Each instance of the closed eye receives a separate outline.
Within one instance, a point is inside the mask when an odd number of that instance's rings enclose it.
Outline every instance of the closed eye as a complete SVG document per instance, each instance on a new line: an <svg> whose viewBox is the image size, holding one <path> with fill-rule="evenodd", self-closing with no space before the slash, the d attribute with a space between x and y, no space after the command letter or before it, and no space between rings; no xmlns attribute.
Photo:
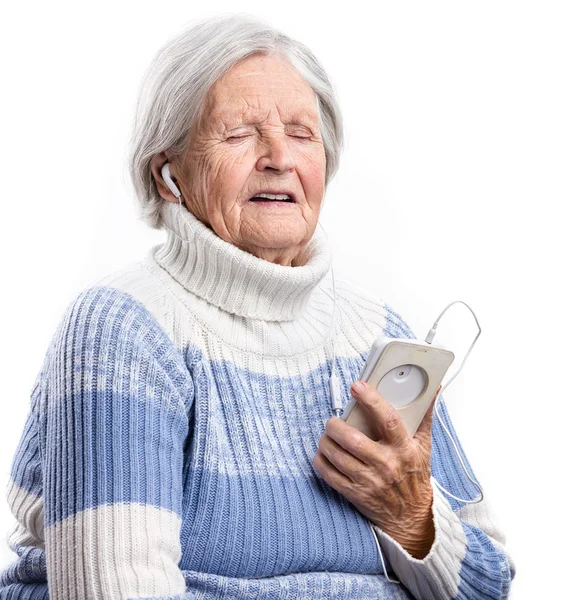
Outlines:
<svg viewBox="0 0 575 600"><path fill-rule="evenodd" d="M254 134L247 134L230 136L226 137L226 141L236 141L246 139ZM287 134L299 140L311 140L312 136L303 132L300 132L303 134Z"/></svg>
<svg viewBox="0 0 575 600"><path fill-rule="evenodd" d="M234 140L243 139L249 137L250 137L251 134L245 134L247 135L235 136L229 136L225 139L228 140Z"/></svg>

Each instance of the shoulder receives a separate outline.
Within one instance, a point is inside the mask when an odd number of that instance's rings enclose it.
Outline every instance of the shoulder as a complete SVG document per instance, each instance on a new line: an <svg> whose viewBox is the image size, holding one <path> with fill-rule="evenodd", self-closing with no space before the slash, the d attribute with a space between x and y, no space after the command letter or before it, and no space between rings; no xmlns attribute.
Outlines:
<svg viewBox="0 0 575 600"><path fill-rule="evenodd" d="M172 341L174 341L174 314L176 310L174 297L166 291L166 284L151 270L149 256L141 260L126 265L92 283L92 287L113 289L117 290L118 296L122 296L126 302L133 302L142 311L147 311L165 331Z"/></svg>
<svg viewBox="0 0 575 600"><path fill-rule="evenodd" d="M169 363L179 360L179 354L171 339L154 314L134 295L115 286L98 284L92 284L79 291L67 305L63 313L50 343L48 356L74 353L78 361L87 358L97 360L104 366L122 357L147 356L150 360Z"/></svg>
<svg viewBox="0 0 575 600"><path fill-rule="evenodd" d="M76 385L81 378L99 387L114 389L126 381L133 381L133 385L162 381L185 397L192 386L186 362L186 356L179 351L156 319L144 305L130 294L117 288L100 285L90 285L79 292L67 306L51 339L41 371L42 385L57 386L70 379ZM133 380L137 373L144 374Z"/></svg>
<svg viewBox="0 0 575 600"><path fill-rule="evenodd" d="M92 341L106 339L109 343L112 339L118 342L124 337L130 337L135 342L142 343L149 342L160 343L170 343L169 338L154 316L143 303L131 294L116 287L96 284L92 284L78 292L65 308L54 338L82 339L86 344Z"/></svg>

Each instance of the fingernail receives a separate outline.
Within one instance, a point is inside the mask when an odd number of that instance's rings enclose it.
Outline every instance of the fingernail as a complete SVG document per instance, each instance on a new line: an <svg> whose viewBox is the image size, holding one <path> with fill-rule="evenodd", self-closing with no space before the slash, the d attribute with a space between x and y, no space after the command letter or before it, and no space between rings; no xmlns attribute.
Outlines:
<svg viewBox="0 0 575 600"><path fill-rule="evenodd" d="M364 382L360 381L356 381L352 386L352 391L358 394L360 394L364 392L366 388Z"/></svg>

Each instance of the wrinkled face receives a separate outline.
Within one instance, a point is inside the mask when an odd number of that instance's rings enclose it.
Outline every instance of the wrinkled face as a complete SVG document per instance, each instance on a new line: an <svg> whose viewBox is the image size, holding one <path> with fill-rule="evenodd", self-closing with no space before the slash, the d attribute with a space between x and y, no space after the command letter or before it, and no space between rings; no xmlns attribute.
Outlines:
<svg viewBox="0 0 575 600"><path fill-rule="evenodd" d="M295 266L300 252L312 236L316 226L324 193L326 163L315 93L292 65L278 57L253 55L237 64L210 88L201 120L184 155L170 158L171 170L189 210L223 239L257 256L278 264ZM279 191L291 194L292 202L250 200L259 192L265 190Z"/></svg>

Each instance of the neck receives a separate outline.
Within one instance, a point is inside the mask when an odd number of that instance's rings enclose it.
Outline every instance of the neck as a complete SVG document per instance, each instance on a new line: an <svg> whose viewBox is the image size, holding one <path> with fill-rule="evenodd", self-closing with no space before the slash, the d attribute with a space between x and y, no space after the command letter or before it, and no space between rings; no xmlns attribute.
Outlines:
<svg viewBox="0 0 575 600"><path fill-rule="evenodd" d="M331 264L331 252L324 235L317 230L309 241L288 264L280 264L256 256L222 239L210 228L192 214L187 208L171 202L163 202L162 214L167 235L166 242L155 250L154 259L187 290L226 311L244 317L273 321L294 320L305 310L312 292L328 272Z"/></svg>

